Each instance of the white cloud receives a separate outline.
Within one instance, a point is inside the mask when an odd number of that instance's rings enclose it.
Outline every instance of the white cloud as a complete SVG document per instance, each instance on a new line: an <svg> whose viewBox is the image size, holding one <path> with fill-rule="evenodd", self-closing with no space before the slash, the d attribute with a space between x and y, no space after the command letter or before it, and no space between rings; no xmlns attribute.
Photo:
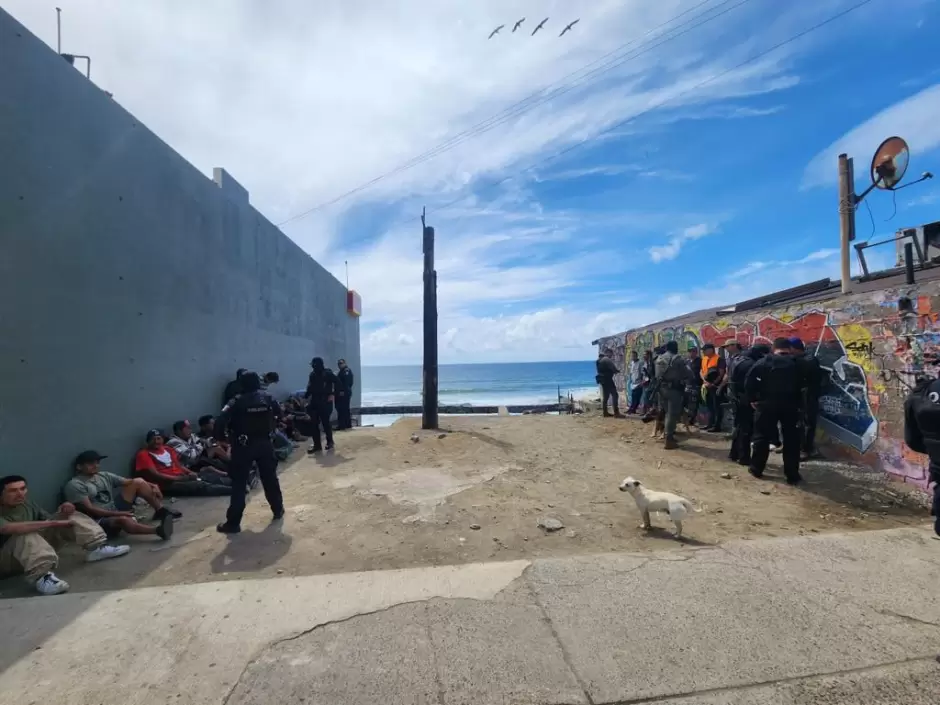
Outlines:
<svg viewBox="0 0 940 705"><path fill-rule="evenodd" d="M896 135L903 137L908 143L914 156L924 154L940 145L940 120L936 119L940 111L940 82L906 99L892 105L850 131L814 157L805 168L802 183L803 189L837 184L837 159L839 154L845 153L855 158L856 166L856 180L869 182L868 165L876 149L884 139Z"/></svg>
<svg viewBox="0 0 940 705"><path fill-rule="evenodd" d="M778 270L807 264L823 260L831 260L839 255L840 250L836 248L824 248L812 252L801 258L790 260L758 261L754 261L729 274L725 279L732 280L740 279L765 270L772 269Z"/></svg>
<svg viewBox="0 0 940 705"><path fill-rule="evenodd" d="M686 228L671 237L668 242L664 245L653 246L648 249L648 253L652 262L658 263L676 258L685 244L716 232L714 227L705 223L701 223Z"/></svg>
<svg viewBox="0 0 940 705"><path fill-rule="evenodd" d="M799 258L761 263L746 273L732 272L694 289L664 294L637 293L629 306L616 306L597 314L597 305L574 305L549 307L519 314L486 317L450 316L446 333L441 336L441 362L588 359L597 350L589 344L593 340L701 309L716 308L827 277L835 280L839 275L838 251L818 250ZM387 342L404 333L420 340L420 320L397 321L365 338L364 350L369 351L369 364L387 364L420 359L420 344L411 351L390 346ZM893 266L893 255L887 251L869 254L869 266L872 271ZM858 265L853 260L852 269L854 276L859 273Z"/></svg>
<svg viewBox="0 0 940 705"><path fill-rule="evenodd" d="M673 236L654 257L675 258L684 244L707 234L713 213L546 211L526 190L527 179L550 172L544 160L581 142L645 135L646 126L631 118L659 108L754 116L773 109L745 106L748 99L795 86L791 52L806 51L806 41L727 73L703 87L697 85L831 12L837 0L804 5L752 3L582 83L567 82L565 93L550 93L560 80L696 4L698 0L646 2L545 0L426 0L256 3L250 0L142 0L120 3L97 0L58 0L64 11L64 50L94 55L93 80L202 171L223 165L250 190L252 203L276 222L349 191L523 100L526 107L470 139L459 139L436 156L287 226L285 232L341 279L348 259L351 285L363 294L363 358L368 362L420 360L421 260L416 218L408 227L352 227L374 205L392 218L464 197L431 221L437 227L440 318L445 360L583 358L593 336L664 315L645 291L631 308L614 303L632 292L600 301L584 289L600 273L624 272L642 257L607 250L592 226L667 234L683 223L702 223ZM687 179L691 176L655 164L656 142L645 139L645 157L605 157L601 166L577 161L573 151L558 168L568 176L635 171L637 178ZM549 28L569 16L582 18L575 30L559 41L557 32L487 35L497 24L536 14L551 16ZM7 0L3 7L52 45L55 41L55 17L50 6L30 0ZM729 43L757 21L762 30ZM481 187L514 176L495 191Z"/></svg>
<svg viewBox="0 0 940 705"><path fill-rule="evenodd" d="M928 205L932 205L940 201L940 190L933 190L908 200L905 205L909 207L915 207Z"/></svg>
<svg viewBox="0 0 940 705"><path fill-rule="evenodd" d="M637 173L643 171L642 166L631 164L608 164L577 168L565 169L543 174L535 174L534 179L539 182L550 181L570 180L593 176L616 176L628 173Z"/></svg>

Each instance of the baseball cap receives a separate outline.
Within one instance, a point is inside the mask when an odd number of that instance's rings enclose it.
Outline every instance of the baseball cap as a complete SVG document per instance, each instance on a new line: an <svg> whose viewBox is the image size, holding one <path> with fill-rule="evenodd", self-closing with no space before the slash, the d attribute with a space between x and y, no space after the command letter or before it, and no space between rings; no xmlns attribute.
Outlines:
<svg viewBox="0 0 940 705"><path fill-rule="evenodd" d="M85 464L99 461L109 457L101 454L94 450L86 450L77 455L74 460L73 465Z"/></svg>
<svg viewBox="0 0 940 705"><path fill-rule="evenodd" d="M159 429L152 429L146 433L146 441L149 442L157 436L165 437L165 434Z"/></svg>

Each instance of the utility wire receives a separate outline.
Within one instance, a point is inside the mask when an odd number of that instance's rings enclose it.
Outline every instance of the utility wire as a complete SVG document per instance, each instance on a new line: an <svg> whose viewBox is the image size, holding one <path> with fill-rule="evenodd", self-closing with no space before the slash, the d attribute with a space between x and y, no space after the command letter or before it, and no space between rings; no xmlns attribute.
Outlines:
<svg viewBox="0 0 940 705"><path fill-rule="evenodd" d="M703 0L692 7L649 30L645 34L626 43L508 107L403 163L391 170L331 199L292 216L277 225L283 226L326 208L368 188L385 179L415 167L445 152L474 137L489 131L585 83L587 79L604 74L729 12L753 0L740 0L734 5L697 23L706 14L729 4L734 0L725 0L695 17L668 30L652 41L663 40L631 51L625 56L621 55L627 48L640 42L653 33L713 1ZM688 29L663 39L665 35L683 27ZM583 74L566 85L565 80ZM597 68L590 68L598 64Z"/></svg>
<svg viewBox="0 0 940 705"><path fill-rule="evenodd" d="M874 0L862 0L854 5L829 17L810 27L754 55L730 68L715 74L694 85L675 94L641 111L602 130L592 137L580 141L562 150L537 161L522 169L490 184L489 188L497 186L508 181L540 164L556 159L580 147L584 144L616 130L680 97L700 88L768 55L773 52L798 40L830 24L871 3ZM435 213L446 209L465 199L465 194L457 198L427 211L429 213ZM415 218L412 216L393 223L390 227L412 222Z"/></svg>

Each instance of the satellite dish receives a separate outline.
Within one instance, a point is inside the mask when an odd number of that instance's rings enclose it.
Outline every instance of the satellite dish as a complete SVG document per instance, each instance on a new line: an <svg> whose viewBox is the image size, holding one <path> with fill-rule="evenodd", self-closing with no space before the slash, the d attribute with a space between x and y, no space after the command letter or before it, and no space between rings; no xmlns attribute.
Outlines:
<svg viewBox="0 0 940 705"><path fill-rule="evenodd" d="M873 186L883 190L894 190L904 177L909 164L909 148L905 140L896 135L885 140L877 149L872 160L870 172Z"/></svg>

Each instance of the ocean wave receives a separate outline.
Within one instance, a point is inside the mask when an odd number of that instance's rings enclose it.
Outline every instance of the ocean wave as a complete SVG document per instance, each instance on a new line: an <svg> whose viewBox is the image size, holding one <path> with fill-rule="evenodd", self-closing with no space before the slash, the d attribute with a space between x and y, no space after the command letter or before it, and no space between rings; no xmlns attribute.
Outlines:
<svg viewBox="0 0 940 705"><path fill-rule="evenodd" d="M541 390L530 392L502 393L489 389L477 393L456 395L439 393L439 404L444 405L468 405L479 406L554 404L559 402L556 391ZM420 405L422 401L421 395L413 392L378 392L363 394L362 407L416 405ZM596 386L564 390L562 394L566 399L569 392L575 399L598 395Z"/></svg>

